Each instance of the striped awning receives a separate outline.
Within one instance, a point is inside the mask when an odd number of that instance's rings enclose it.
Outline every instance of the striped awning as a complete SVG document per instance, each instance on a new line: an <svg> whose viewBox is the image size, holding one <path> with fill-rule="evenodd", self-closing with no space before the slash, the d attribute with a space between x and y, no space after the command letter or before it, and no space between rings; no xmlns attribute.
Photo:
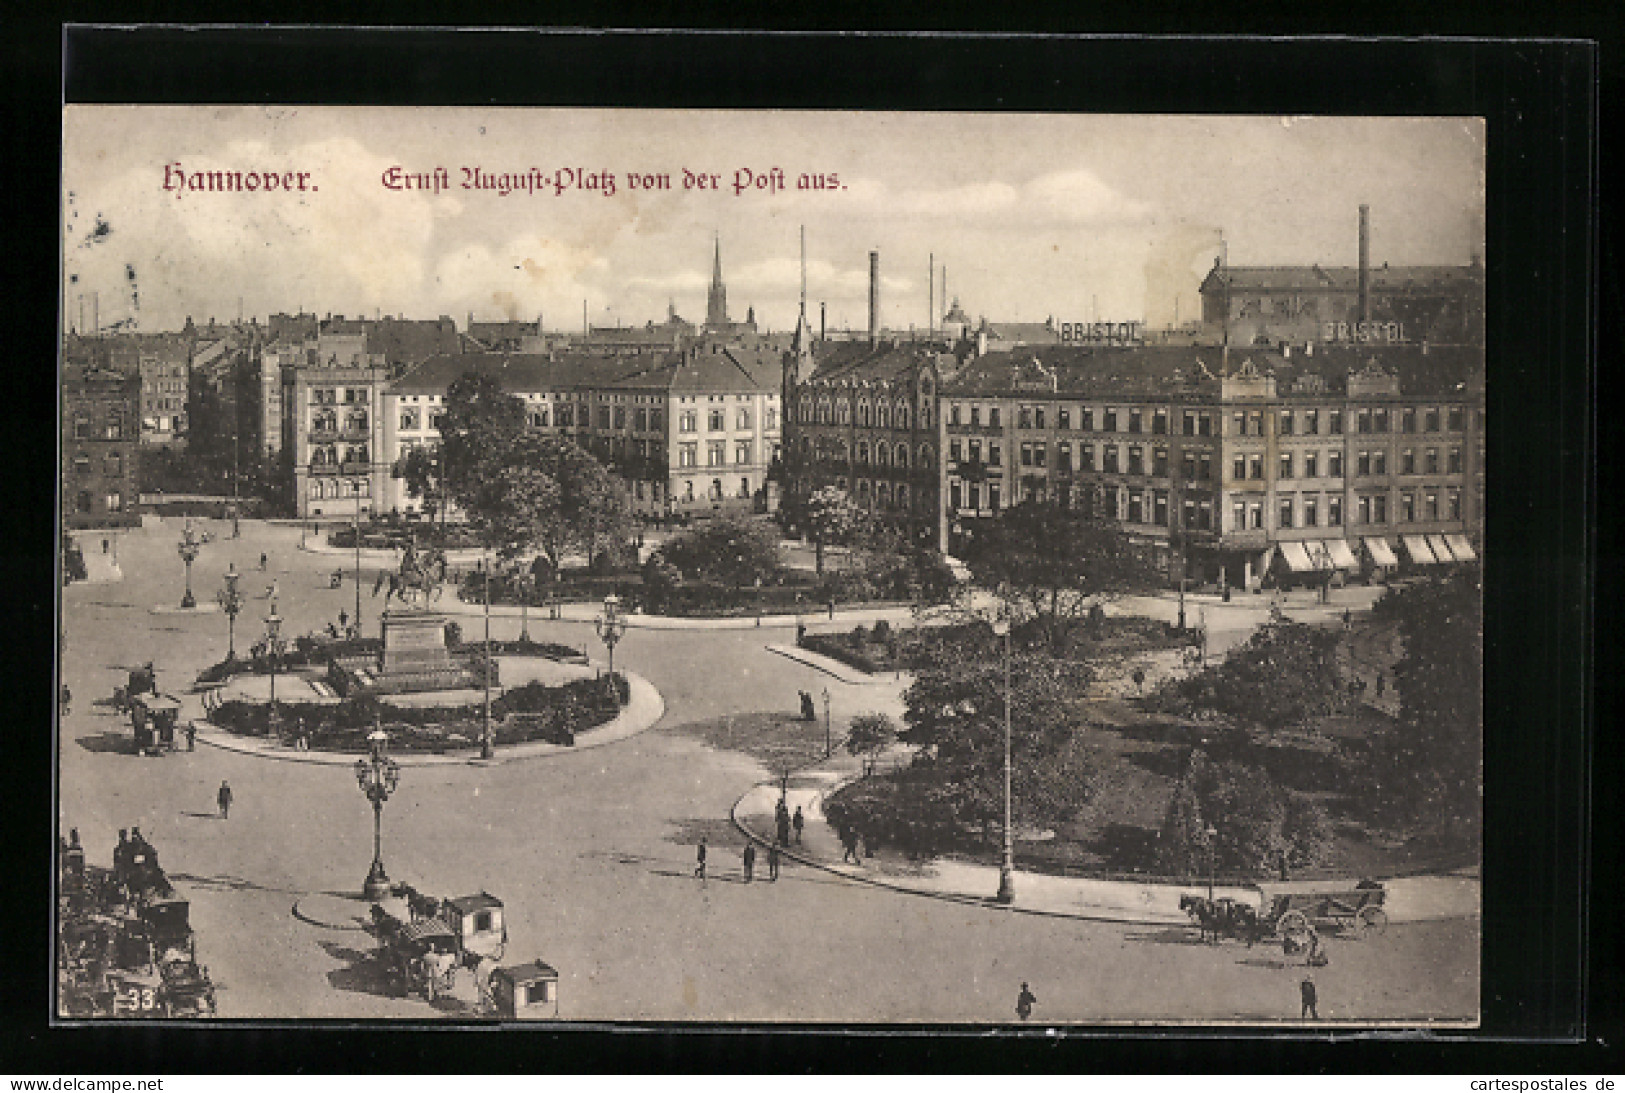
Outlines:
<svg viewBox="0 0 1625 1093"><path fill-rule="evenodd" d="M1444 536L1439 534L1428 534L1425 539L1438 560L1443 563L1450 563L1458 560L1446 542Z"/></svg>
<svg viewBox="0 0 1625 1093"><path fill-rule="evenodd" d="M1458 561L1465 562L1472 562L1477 560L1476 552L1463 534L1446 534L1444 538Z"/></svg>
<svg viewBox="0 0 1625 1093"><path fill-rule="evenodd" d="M1406 535L1401 537L1401 541L1414 564L1421 565L1437 564L1438 560L1422 535Z"/></svg>
<svg viewBox="0 0 1625 1093"><path fill-rule="evenodd" d="M1389 543L1381 537L1365 537L1363 542L1376 565L1391 567L1399 565L1398 560Z"/></svg>
<svg viewBox="0 0 1625 1093"><path fill-rule="evenodd" d="M1341 539L1332 539L1325 542L1329 554L1334 566L1337 568L1359 570L1359 562L1345 540Z"/></svg>
<svg viewBox="0 0 1625 1093"><path fill-rule="evenodd" d="M1277 544L1277 551L1286 562L1290 569L1295 572L1313 572L1316 567L1307 552L1303 543L1297 542L1282 542Z"/></svg>
<svg viewBox="0 0 1625 1093"><path fill-rule="evenodd" d="M441 938L454 940L456 936L445 922L438 918L430 918L404 924L400 935L403 940L410 941L430 940Z"/></svg>

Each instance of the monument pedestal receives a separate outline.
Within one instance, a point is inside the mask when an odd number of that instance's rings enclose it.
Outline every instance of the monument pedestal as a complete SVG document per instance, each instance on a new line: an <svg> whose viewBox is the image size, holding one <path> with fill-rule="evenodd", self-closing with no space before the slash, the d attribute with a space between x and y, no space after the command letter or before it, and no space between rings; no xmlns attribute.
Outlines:
<svg viewBox="0 0 1625 1093"><path fill-rule="evenodd" d="M437 613L413 612L385 612L382 617L383 651L380 673L385 677L397 674L443 671L454 668L449 652L445 646L445 616Z"/></svg>

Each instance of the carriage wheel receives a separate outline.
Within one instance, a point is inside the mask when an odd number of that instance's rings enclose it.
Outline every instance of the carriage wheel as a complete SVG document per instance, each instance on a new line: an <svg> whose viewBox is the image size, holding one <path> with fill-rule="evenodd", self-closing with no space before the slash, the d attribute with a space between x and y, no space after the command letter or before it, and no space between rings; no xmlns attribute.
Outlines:
<svg viewBox="0 0 1625 1093"><path fill-rule="evenodd" d="M1306 945L1310 930L1308 919L1301 911L1291 910L1285 913L1279 918L1276 928L1279 935L1292 941L1300 947Z"/></svg>
<svg viewBox="0 0 1625 1093"><path fill-rule="evenodd" d="M1387 930L1388 916L1380 907L1365 907L1359 912L1356 918L1356 937L1379 936Z"/></svg>

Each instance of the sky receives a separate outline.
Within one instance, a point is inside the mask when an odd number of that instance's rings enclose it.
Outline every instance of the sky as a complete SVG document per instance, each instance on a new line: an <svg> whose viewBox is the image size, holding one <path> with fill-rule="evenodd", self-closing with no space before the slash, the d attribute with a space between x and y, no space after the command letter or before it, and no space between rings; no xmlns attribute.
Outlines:
<svg viewBox="0 0 1625 1093"><path fill-rule="evenodd" d="M970 315L997 321L1143 321L1157 326L1199 315L1198 285L1225 245L1229 264L1355 265L1359 204L1369 204L1373 264L1464 264L1484 250L1484 123L1472 118L1346 118L424 108L75 106L64 108L62 327L83 329L79 315L146 331L276 312L492 320L542 320L549 330L595 325L663 320L668 309L703 322L714 247L719 242L731 318L753 306L759 327L792 329L800 306L800 233L805 227L808 316L816 327L822 302L830 329L867 327L868 252L880 252L882 326L923 327L956 297ZM277 178L275 191L195 192L189 183L221 170ZM464 188L476 173L529 179L532 189ZM429 188L406 188L405 175L420 176Z"/></svg>

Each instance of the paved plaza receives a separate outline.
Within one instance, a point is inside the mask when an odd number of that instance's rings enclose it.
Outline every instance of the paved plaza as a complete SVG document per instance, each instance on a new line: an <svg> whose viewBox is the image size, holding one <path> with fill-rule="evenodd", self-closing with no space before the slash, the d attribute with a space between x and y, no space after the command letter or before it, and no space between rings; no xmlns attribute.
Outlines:
<svg viewBox="0 0 1625 1093"><path fill-rule="evenodd" d="M392 878L441 896L489 891L506 902L509 962L542 959L560 970L561 1017L578 1020L1008 1023L1023 980L1038 998L1034 1022L1296 1020L1302 965L1284 962L1279 947L1198 944L1195 931L1176 923L1124 923L1026 914L883 888L812 865L789 862L778 883L742 883L736 805L773 774L747 755L708 747L691 727L733 715L794 712L798 690L829 691L835 726L862 712L901 713L900 682L850 682L768 648L794 644L793 618L688 629L636 624L615 651L617 665L649 682L664 710L652 726L601 745L486 766L456 763L407 767L383 814L384 859ZM104 703L130 667L153 660L161 690L179 694L227 649L226 615L152 610L180 603L183 569L175 550L182 522L172 519L117 536L118 578L64 589L64 679L75 697L59 737L60 824L79 828L92 864L108 865L119 828L139 825L190 904L201 957L218 985L219 1016L343 1019L460 1017L463 1001L388 997L371 972L372 938L339 916L295 913L301 905L329 910L352 903L371 858L371 809L348 766L273 761L252 751L208 746L146 759L129 753L129 724ZM1322 1018L1334 1021L1460 1020L1477 1012L1479 929L1475 917L1445 916L1394 924L1381 939L1331 943L1332 964L1316 971ZM197 599L210 604L230 562L249 597L235 629L239 651L262 636L273 581L286 636L319 630L356 606L353 582L330 588L329 573L349 559L302 549L299 527L245 522L236 541L225 522L200 522L215 534L192 568ZM1215 654L1244 636L1268 615L1267 602L1220 604L1190 598L1188 619L1204 613ZM604 653L585 611L552 622L532 611L531 636ZM381 600L369 595L380 559L363 561L362 630L376 637ZM1353 589L1333 605L1287 604L1287 614L1326 618L1364 606ZM235 790L230 820L217 819L213 795L223 779ZM492 636L517 637L518 612L497 611ZM710 845L709 879L691 876L699 837ZM1161 599L1122 607L1171 618L1176 605ZM465 637L478 637L478 619L461 618Z"/></svg>

